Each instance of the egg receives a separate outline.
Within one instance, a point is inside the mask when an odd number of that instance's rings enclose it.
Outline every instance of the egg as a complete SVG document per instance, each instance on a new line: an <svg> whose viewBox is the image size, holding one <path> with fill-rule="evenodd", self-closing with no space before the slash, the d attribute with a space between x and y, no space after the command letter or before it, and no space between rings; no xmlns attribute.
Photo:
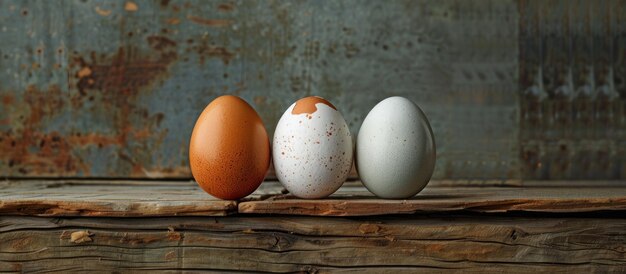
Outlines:
<svg viewBox="0 0 626 274"><path fill-rule="evenodd" d="M255 110L241 98L235 96L225 95L215 99L203 110L196 122L191 136L189 148L189 157L190 165L193 176L202 189L211 195L221 199L232 200L244 197L256 190L263 180L270 164L270 147L268 135L261 119Z"/></svg>
<svg viewBox="0 0 626 274"><path fill-rule="evenodd" d="M272 151L275 170L278 179L290 193L301 198L321 198L329 196L337 190L348 177L353 162L353 153L352 138L348 127L343 117L336 107L326 100L320 97L313 96L301 99L291 105L281 117L274 132Z"/></svg>
<svg viewBox="0 0 626 274"><path fill-rule="evenodd" d="M435 142L431 127L425 114L414 102L402 97L390 97L378 103L368 114L364 120L358 134L356 144L356 167L362 182L369 191L382 198L399 199L412 197L422 190L430 180L435 166L436 153Z"/></svg>

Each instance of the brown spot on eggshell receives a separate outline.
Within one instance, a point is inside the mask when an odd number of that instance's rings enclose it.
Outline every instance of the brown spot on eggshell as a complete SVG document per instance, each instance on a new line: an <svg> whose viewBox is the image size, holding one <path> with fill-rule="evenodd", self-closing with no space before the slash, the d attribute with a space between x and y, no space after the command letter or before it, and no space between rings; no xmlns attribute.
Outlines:
<svg viewBox="0 0 626 274"><path fill-rule="evenodd" d="M309 97L303 98L297 101L291 113L294 115L304 114L305 113L309 115L315 113L317 110L316 104L320 103L324 104L336 110L336 107L328 101L321 97L315 96L311 96ZM310 118L312 117L308 116L310 120Z"/></svg>

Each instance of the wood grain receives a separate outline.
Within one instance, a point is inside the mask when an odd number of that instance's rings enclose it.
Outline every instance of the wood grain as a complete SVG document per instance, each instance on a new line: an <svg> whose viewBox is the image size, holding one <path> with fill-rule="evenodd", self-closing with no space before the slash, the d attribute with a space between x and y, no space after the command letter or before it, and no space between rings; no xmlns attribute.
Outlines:
<svg viewBox="0 0 626 274"><path fill-rule="evenodd" d="M26 181L0 181L0 214L11 215L52 216L144 217L155 216L222 216L235 213L278 214L333 216L354 216L467 211L491 213L513 211L538 212L565 212L626 211L626 186L622 181L579 182L561 181L553 182L539 181L535 182L489 181L434 181L423 191L414 198L406 200L387 200L376 198L357 181L346 182L342 188L327 199L311 200L298 199L288 194L279 182L266 182L251 195L239 201L225 201L214 198L204 192L193 181L134 181L92 180Z"/></svg>
<svg viewBox="0 0 626 274"><path fill-rule="evenodd" d="M563 181L549 182L545 181L525 182L516 187L511 185L501 186L465 182L455 185L449 181L446 183L434 182L412 199L402 200L391 200L379 199L358 184L347 184L329 198L316 200L302 200L288 194L274 195L266 199L245 201L238 204L238 213L303 215L322 216L352 216L402 214L411 214L423 212L443 212L466 211L489 213L507 212L512 211L566 213L604 211L626 211L626 186L622 181L584 182L575 182ZM278 184L274 184L275 189L274 193L280 193L282 187ZM269 183L265 191L272 192Z"/></svg>
<svg viewBox="0 0 626 274"><path fill-rule="evenodd" d="M213 198L200 189L195 182L149 181L125 181L103 180L88 181L84 180L76 181L61 180L59 181L10 181L0 182L0 214L15 215L48 216L97 216L120 217L161 216L220 216L227 215L236 211L236 201L226 201Z"/></svg>
<svg viewBox="0 0 626 274"><path fill-rule="evenodd" d="M332 218L294 216L274 217L268 216L246 217L94 218L56 218L0 216L0 271L44 272L49 271L137 271L141 270L190 271L213 270L291 272L295 271L322 272L428 272L448 270L468 272L485 271L532 272L621 272L626 271L626 220L617 218L523 218L460 216L415 216ZM91 241L72 242L72 234L88 231Z"/></svg>
<svg viewBox="0 0 626 274"><path fill-rule="evenodd" d="M252 195L241 201L217 201L198 188L194 182L160 181L8 181L0 182L0 272L59 272L216 271L328 272L403 273L452 271L461 272L601 272L626 272L626 219L615 217L626 210L624 182L552 182L434 181L421 193L411 200L384 200L375 198L358 182L348 182L329 199L305 200L292 198L277 182L266 182ZM577 213L564 215L510 215L510 211L558 213L562 212ZM352 217L288 216L290 214L307 215L348 216ZM232 214L238 211L243 214L221 217L211 216ZM613 213L588 213L597 211L613 211ZM472 214L467 211L495 214Z"/></svg>

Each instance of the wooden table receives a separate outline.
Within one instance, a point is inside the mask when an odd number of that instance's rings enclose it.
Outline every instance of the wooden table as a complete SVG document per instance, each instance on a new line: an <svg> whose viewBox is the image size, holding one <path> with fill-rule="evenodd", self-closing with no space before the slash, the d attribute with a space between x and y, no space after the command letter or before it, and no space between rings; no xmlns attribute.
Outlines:
<svg viewBox="0 0 626 274"><path fill-rule="evenodd" d="M266 182L252 195L240 201L221 201L206 195L193 181L161 181L59 180L49 181L24 180L0 182L0 271L44 272L48 271L93 270L102 272L152 270L177 271L182 270L307 272L388 272L393 273L448 270L482 272L486 271L529 272L626 272L626 182L599 181L561 182L547 181L434 181L422 192L410 200L386 200L374 198L359 182L348 182L336 193L327 199L303 200L292 197L276 182Z"/></svg>

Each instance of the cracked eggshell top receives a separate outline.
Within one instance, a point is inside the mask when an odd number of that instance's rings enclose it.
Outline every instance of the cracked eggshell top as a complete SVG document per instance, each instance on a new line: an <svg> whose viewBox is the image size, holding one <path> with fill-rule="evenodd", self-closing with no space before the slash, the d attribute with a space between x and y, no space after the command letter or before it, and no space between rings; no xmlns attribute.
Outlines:
<svg viewBox="0 0 626 274"><path fill-rule="evenodd" d="M328 101L320 97L313 96L301 99L290 106L280 119L274 134L272 152L276 175L279 180L290 193L301 198L321 198L329 196L337 190L348 177L352 165L353 155L352 138L348 127L340 112Z"/></svg>
<svg viewBox="0 0 626 274"><path fill-rule="evenodd" d="M374 194L382 198L398 199L409 198L417 194L427 185L434 171L436 155L434 138L431 127L426 116L416 104L404 97L390 97L380 102L369 112L362 125L358 134L356 145L356 164L359 175L366 188Z"/></svg>

